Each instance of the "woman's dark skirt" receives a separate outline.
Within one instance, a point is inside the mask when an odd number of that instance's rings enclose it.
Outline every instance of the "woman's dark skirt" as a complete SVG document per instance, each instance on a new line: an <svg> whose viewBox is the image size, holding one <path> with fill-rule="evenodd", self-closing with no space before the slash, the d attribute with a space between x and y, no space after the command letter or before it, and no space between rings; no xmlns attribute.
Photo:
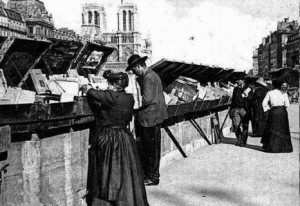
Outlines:
<svg viewBox="0 0 300 206"><path fill-rule="evenodd" d="M272 107L269 113L266 126L264 132L262 140L263 146L263 147L267 152L278 153L285 153L292 152L293 150L289 126L288 114L286 109L283 105L279 107Z"/></svg>
<svg viewBox="0 0 300 206"><path fill-rule="evenodd" d="M125 128L117 128L105 127L98 132L97 139L97 143L91 151L89 158L88 187L88 199L87 201L89 205L98 206L148 206L143 174L142 168L138 154L135 141L130 131Z"/></svg>
<svg viewBox="0 0 300 206"><path fill-rule="evenodd" d="M254 106L254 117L253 130L253 134L255 134L255 136L259 136L262 137L263 135L264 130L266 123L268 115L268 112L265 112L263 111L262 102L257 102Z"/></svg>

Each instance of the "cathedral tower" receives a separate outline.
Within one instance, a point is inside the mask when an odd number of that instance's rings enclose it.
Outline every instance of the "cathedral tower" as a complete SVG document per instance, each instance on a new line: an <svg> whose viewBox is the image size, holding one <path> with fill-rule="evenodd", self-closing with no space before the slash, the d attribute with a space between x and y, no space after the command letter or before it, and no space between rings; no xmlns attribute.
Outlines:
<svg viewBox="0 0 300 206"><path fill-rule="evenodd" d="M129 32L138 31L138 27L137 23L138 18L137 7L135 4L129 3L124 3L122 2L118 7L117 17L118 21L118 32Z"/></svg>
<svg viewBox="0 0 300 206"><path fill-rule="evenodd" d="M101 40L102 33L106 31L106 14L103 6L95 3L89 3L82 6L82 18L81 35L86 38L92 41L97 40Z"/></svg>

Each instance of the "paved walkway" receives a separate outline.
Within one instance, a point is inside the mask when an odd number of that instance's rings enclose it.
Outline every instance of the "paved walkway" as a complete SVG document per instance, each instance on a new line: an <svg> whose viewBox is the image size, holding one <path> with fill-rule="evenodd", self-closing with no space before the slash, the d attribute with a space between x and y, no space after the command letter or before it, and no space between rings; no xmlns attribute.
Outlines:
<svg viewBox="0 0 300 206"><path fill-rule="evenodd" d="M218 145L207 146L202 148L187 158L174 163L161 171L161 181L160 185L153 187L146 187L150 206L213 206L217 205L224 206L228 205L251 206L294 206L299 205L299 104L293 104L289 109L290 126L291 130L294 152L285 154L275 154L265 153L261 151L260 138L249 138L248 142L249 146L245 148L234 146L235 140L232 134L225 138L228 144L223 143Z"/></svg>

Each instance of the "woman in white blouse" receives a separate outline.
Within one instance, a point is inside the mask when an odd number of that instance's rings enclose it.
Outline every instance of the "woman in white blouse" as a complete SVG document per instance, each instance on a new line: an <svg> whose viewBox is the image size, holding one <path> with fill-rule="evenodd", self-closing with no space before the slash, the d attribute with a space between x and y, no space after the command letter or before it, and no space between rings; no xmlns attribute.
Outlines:
<svg viewBox="0 0 300 206"><path fill-rule="evenodd" d="M293 151L293 149L291 141L291 137L289 127L289 123L287 109L290 105L287 93L282 91L281 88L284 82L278 80L274 80L272 84L273 84L274 89L268 92L265 97L262 104L264 111L265 112L269 111L269 114L263 136L262 138L263 148L268 152L278 153L291 152Z"/></svg>

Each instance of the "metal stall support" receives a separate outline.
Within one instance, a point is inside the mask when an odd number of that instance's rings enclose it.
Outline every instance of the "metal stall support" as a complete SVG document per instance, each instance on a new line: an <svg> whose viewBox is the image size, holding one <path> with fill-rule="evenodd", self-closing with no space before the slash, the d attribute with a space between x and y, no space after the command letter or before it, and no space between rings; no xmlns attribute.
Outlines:
<svg viewBox="0 0 300 206"><path fill-rule="evenodd" d="M168 135L176 146L184 158L187 158L187 156L178 142L175 137L166 125L163 125L163 127L167 133Z"/></svg>
<svg viewBox="0 0 300 206"><path fill-rule="evenodd" d="M205 140L209 145L213 145L212 144L207 137L201 128L194 119L192 119L188 121L192 122L191 123L196 129Z"/></svg>

